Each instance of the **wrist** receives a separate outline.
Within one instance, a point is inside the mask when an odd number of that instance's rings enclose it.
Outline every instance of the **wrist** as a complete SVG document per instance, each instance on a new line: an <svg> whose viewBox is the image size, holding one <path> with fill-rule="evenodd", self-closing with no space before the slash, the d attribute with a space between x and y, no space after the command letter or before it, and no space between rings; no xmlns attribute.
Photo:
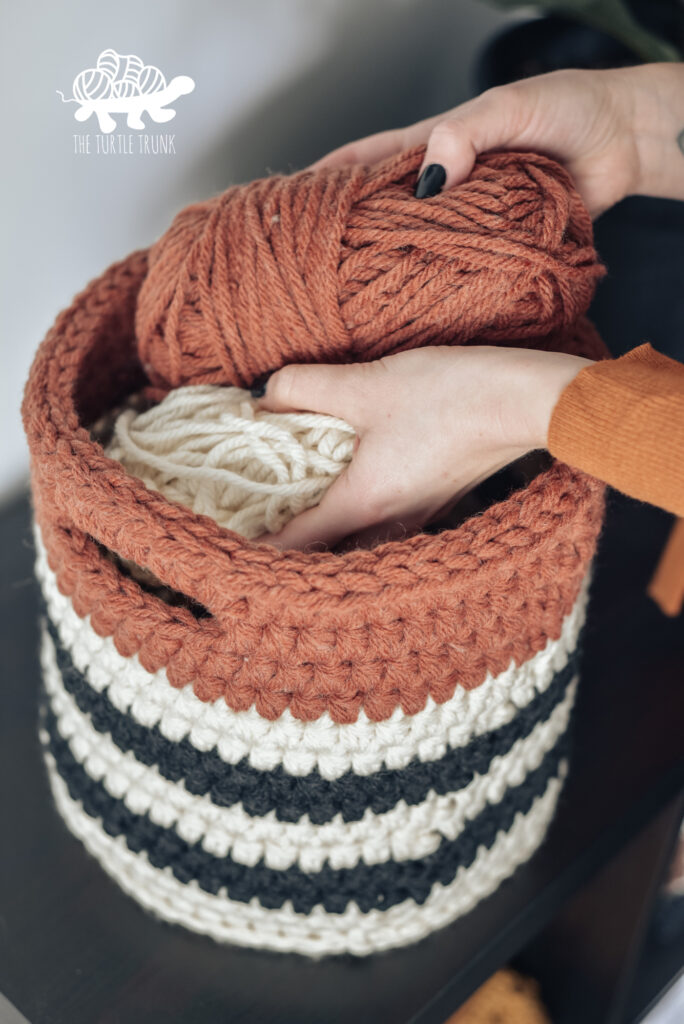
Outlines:
<svg viewBox="0 0 684 1024"><path fill-rule="evenodd" d="M645 64L634 68L618 70L612 73L620 114L626 130L633 133L635 152L635 166L624 195L637 194L659 197L684 199L684 153L678 140L684 128L684 64Z"/></svg>
<svg viewBox="0 0 684 1024"><path fill-rule="evenodd" d="M527 451L546 447L552 414L563 392L582 369L592 365L592 360L565 353L520 350L520 357L518 361L515 391L515 399L523 413L521 423L522 430L521 441Z"/></svg>

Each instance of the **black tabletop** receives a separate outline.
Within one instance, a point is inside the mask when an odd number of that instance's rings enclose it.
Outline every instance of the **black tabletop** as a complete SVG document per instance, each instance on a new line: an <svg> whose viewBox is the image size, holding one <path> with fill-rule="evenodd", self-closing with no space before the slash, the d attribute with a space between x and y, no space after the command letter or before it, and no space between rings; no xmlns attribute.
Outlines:
<svg viewBox="0 0 684 1024"><path fill-rule="evenodd" d="M122 893L66 829L52 805L37 737L37 593L32 577L32 548L27 499L15 500L0 513L2 549L2 593L3 701L0 722L0 822L0 992L34 1024L155 1024L161 1022L280 1024L439 1024L496 968L504 963L552 918L564 900L587 880L684 785L684 764L680 740L684 726L684 632L681 619L666 620L644 594L644 587L670 525L668 515L612 495L607 526L601 542L591 600L583 674L578 697L570 775L547 841L533 858L471 914L411 948L359 960L348 957L312 962L294 955L267 954L226 947L155 920Z"/></svg>

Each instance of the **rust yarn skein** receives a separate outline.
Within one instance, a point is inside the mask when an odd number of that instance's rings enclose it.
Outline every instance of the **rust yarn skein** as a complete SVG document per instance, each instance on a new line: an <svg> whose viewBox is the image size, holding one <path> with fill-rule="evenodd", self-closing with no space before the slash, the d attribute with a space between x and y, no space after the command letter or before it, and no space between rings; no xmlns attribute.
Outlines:
<svg viewBox="0 0 684 1024"><path fill-rule="evenodd" d="M262 373L292 362L362 361L425 344L506 343L529 340L573 323L589 306L596 280L603 272L593 248L591 221L565 170L541 155L498 152L480 157L468 181L431 199L417 201L412 193L424 150L418 147L376 166L307 171L291 176L275 176L231 188L218 197L186 207L150 252L148 273L137 300L136 329L140 359L153 384L165 387L212 383L246 386Z"/></svg>

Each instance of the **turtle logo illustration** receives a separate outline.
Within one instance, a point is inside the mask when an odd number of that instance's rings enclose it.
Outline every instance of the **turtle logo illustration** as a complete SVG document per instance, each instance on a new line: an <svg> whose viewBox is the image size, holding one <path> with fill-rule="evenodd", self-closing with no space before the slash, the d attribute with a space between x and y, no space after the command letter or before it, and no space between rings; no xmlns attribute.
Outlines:
<svg viewBox="0 0 684 1024"><path fill-rule="evenodd" d="M75 119L81 122L96 114L101 132L110 133L116 129L116 122L111 114L127 113L127 126L131 129L141 130L146 128L141 116L145 111L155 123L165 123L174 118L176 111L165 106L195 89L195 81L187 76L175 76L168 84L162 72L155 66L144 64L137 55L122 55L111 49L107 49L98 56L96 67L83 70L73 79L72 98L66 100L61 90L57 90L64 103L78 103L80 108L75 111Z"/></svg>

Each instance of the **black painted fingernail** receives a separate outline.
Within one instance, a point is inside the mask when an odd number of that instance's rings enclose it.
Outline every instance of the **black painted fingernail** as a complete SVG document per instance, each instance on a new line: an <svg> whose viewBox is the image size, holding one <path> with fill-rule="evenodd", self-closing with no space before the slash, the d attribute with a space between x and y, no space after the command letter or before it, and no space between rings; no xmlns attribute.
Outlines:
<svg viewBox="0 0 684 1024"><path fill-rule="evenodd" d="M265 395L267 383L274 371L269 371L254 380L250 388L250 392L253 398L257 399L262 397Z"/></svg>
<svg viewBox="0 0 684 1024"><path fill-rule="evenodd" d="M444 167L439 164L430 164L425 169L418 180L415 191L415 197L419 199L432 197L441 191L446 179L446 172Z"/></svg>

